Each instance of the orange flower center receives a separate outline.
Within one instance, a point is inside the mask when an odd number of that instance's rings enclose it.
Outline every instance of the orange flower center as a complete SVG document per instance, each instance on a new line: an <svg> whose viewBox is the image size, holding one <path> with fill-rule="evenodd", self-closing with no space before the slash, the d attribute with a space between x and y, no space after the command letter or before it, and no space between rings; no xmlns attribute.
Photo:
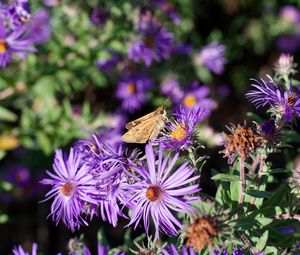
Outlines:
<svg viewBox="0 0 300 255"><path fill-rule="evenodd" d="M186 139L187 134L186 127L184 124L177 124L176 128L170 133L170 136L178 141L182 141L185 137Z"/></svg>
<svg viewBox="0 0 300 255"><path fill-rule="evenodd" d="M294 92L290 92L289 94L288 92L288 104L291 108L292 107L295 105L296 101L296 94Z"/></svg>
<svg viewBox="0 0 300 255"><path fill-rule="evenodd" d="M190 107L194 106L195 105L197 101L195 97L191 95L187 95L184 99L183 102L185 106Z"/></svg>
<svg viewBox="0 0 300 255"><path fill-rule="evenodd" d="M6 52L7 49L5 41L1 40L0 41L0 53L2 53Z"/></svg>
<svg viewBox="0 0 300 255"><path fill-rule="evenodd" d="M161 191L160 187L156 186L152 186L148 187L148 188L146 192L146 195L149 200L153 202L161 198L162 193L162 189Z"/></svg>
<svg viewBox="0 0 300 255"><path fill-rule="evenodd" d="M153 48L155 40L154 39L154 38L149 36L149 38L148 36L145 40L145 43L148 48Z"/></svg>
<svg viewBox="0 0 300 255"><path fill-rule="evenodd" d="M132 83L128 84L128 85L127 89L130 94L131 94L135 93L136 89L134 84Z"/></svg>
<svg viewBox="0 0 300 255"><path fill-rule="evenodd" d="M72 194L73 194L76 187L76 186L73 182L69 181L67 181L61 188L60 190L62 194L68 197L72 196Z"/></svg>

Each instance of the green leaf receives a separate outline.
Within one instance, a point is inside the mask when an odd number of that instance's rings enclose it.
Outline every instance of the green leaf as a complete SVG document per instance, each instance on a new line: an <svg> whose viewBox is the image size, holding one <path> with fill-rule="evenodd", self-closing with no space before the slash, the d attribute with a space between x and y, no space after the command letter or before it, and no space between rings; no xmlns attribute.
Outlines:
<svg viewBox="0 0 300 255"><path fill-rule="evenodd" d="M1 214L0 217L0 224L4 224L8 221L8 217L9 218L7 214Z"/></svg>
<svg viewBox="0 0 300 255"><path fill-rule="evenodd" d="M240 180L239 176L235 175L227 174L223 174L222 173L214 175L211 179L216 181L219 180L227 182L236 182Z"/></svg>
<svg viewBox="0 0 300 255"><path fill-rule="evenodd" d="M39 131L36 133L37 141L38 143L41 148L46 155L48 155L52 152L52 148L50 140L47 136L46 134L41 131Z"/></svg>
<svg viewBox="0 0 300 255"><path fill-rule="evenodd" d="M0 120L3 121L13 122L17 120L17 115L16 115L12 112L1 106L0 107Z"/></svg>
<svg viewBox="0 0 300 255"><path fill-rule="evenodd" d="M267 229L259 239L257 243L256 248L259 251L263 251L266 245L268 239L269 233L269 232Z"/></svg>
<svg viewBox="0 0 300 255"><path fill-rule="evenodd" d="M0 189L1 189L7 192L12 190L13 189L13 185L11 183L4 181L0 181Z"/></svg>
<svg viewBox="0 0 300 255"><path fill-rule="evenodd" d="M258 190L250 189L245 192L245 193L249 195L250 196L257 198L267 198L271 197L271 193L266 191Z"/></svg>
<svg viewBox="0 0 300 255"><path fill-rule="evenodd" d="M105 235L104 230L103 228L100 228L97 233L97 240L101 243L99 244L104 245L108 244L108 240L107 240Z"/></svg>
<svg viewBox="0 0 300 255"><path fill-rule="evenodd" d="M292 78L292 82L293 86L300 86L300 81L293 79Z"/></svg>

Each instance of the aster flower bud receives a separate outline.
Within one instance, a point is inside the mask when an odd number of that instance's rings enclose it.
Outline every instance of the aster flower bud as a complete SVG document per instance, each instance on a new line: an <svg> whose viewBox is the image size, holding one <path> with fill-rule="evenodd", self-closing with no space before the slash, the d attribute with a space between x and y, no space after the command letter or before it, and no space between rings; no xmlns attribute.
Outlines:
<svg viewBox="0 0 300 255"><path fill-rule="evenodd" d="M293 56L289 54L281 54L274 66L275 74L275 79L278 80L284 80L288 88L289 86L289 76L292 75L296 74L297 72L296 67L297 69L297 64L293 62Z"/></svg>

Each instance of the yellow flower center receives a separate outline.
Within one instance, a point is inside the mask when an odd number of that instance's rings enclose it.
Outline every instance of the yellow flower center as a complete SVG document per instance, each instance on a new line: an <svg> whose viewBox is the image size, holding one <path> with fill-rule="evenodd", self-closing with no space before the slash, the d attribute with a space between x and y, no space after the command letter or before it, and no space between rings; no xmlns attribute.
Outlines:
<svg viewBox="0 0 300 255"><path fill-rule="evenodd" d="M182 141L185 137L186 138L187 133L186 128L187 127L183 124L177 124L176 128L170 133L170 136L178 141Z"/></svg>
<svg viewBox="0 0 300 255"><path fill-rule="evenodd" d="M186 107L191 107L195 105L197 101L195 97L191 95L186 95L183 101L183 102Z"/></svg>
<svg viewBox="0 0 300 255"><path fill-rule="evenodd" d="M162 191L161 191L160 187L156 186L152 186L148 187L148 188L146 192L146 195L149 200L153 202L161 198Z"/></svg>
<svg viewBox="0 0 300 255"><path fill-rule="evenodd" d="M6 52L6 48L7 49L5 41L1 40L0 41L0 53L2 53Z"/></svg>
<svg viewBox="0 0 300 255"><path fill-rule="evenodd" d="M136 89L134 84L132 83L128 84L128 85L127 89L130 94L131 94L135 93Z"/></svg>
<svg viewBox="0 0 300 255"><path fill-rule="evenodd" d="M70 197L73 193L76 187L74 183L70 181L67 181L61 188L60 190L62 194L68 197Z"/></svg>

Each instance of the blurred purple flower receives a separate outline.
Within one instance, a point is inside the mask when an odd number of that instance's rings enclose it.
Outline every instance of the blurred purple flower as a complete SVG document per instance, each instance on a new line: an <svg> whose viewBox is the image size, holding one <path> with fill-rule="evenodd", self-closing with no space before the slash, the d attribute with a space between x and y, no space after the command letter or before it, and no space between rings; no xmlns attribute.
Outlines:
<svg viewBox="0 0 300 255"><path fill-rule="evenodd" d="M300 48L300 34L295 33L297 34L289 34L283 35L278 38L276 42L277 47L283 52L290 53L292 53L296 51Z"/></svg>
<svg viewBox="0 0 300 255"><path fill-rule="evenodd" d="M139 26L138 31L140 38L139 38L132 42L128 52L128 58L132 60L137 63L140 61L144 62L146 66L150 66L154 60L158 62L164 59L168 59L171 53L172 49L173 38L173 34L167 31L165 27L162 27L159 23L152 19L146 19L148 20L141 19Z"/></svg>
<svg viewBox="0 0 300 255"><path fill-rule="evenodd" d="M72 231L75 231L75 228L79 228L82 223L88 225L82 216L82 214L86 212L88 207L93 204L97 206L97 202L91 197L97 195L97 191L95 188L96 183L94 180L92 175L88 173L88 168L86 164L81 164L81 159L76 149L72 148L71 149L68 157L64 156L60 148L56 152L53 167L55 173L47 172L51 179L44 179L40 182L45 185L51 185L52 189L46 194L46 198L43 202L48 200L54 197L54 200L51 206L51 212L49 216L51 215L53 220L58 224L60 220Z"/></svg>
<svg viewBox="0 0 300 255"><path fill-rule="evenodd" d="M268 83L262 79L259 81L253 79L256 83L250 85L255 89L249 91L246 95L246 99L247 97L251 103L255 104L256 108L265 107L263 106L269 105L273 113L277 116L281 116L284 122L290 122L296 117L300 117L300 100L299 95L296 90L294 93L292 90L292 84L290 85L290 89L287 91L282 88L276 84L270 76L267 76L269 79Z"/></svg>
<svg viewBox="0 0 300 255"><path fill-rule="evenodd" d="M224 70L224 66L227 62L227 61L224 57L225 47L223 44L215 43L210 43L202 48L195 58L195 63L199 65L203 65L209 70L215 73L216 74L222 74Z"/></svg>
<svg viewBox="0 0 300 255"><path fill-rule="evenodd" d="M26 29L25 25L8 34L6 33L3 22L0 19L0 67L3 68L7 66L7 65L11 60L13 54L15 54L24 59L27 53L27 52L32 51L36 51L35 50L32 45L32 41L30 39L22 37L23 36Z"/></svg>
<svg viewBox="0 0 300 255"><path fill-rule="evenodd" d="M16 0L11 4L7 6L6 5L7 11L7 17L9 20L9 22L8 27L13 30L26 24L31 18L31 13L29 4L28 0Z"/></svg>
<svg viewBox="0 0 300 255"><path fill-rule="evenodd" d="M203 121L205 119L210 116L212 110L216 108L217 104L216 103L213 99L207 97L210 93L210 89L208 86L204 85L200 85L198 81L194 81L191 86L185 93L181 100L180 104L185 108L188 109L205 108L205 112L204 113L199 121Z"/></svg>
<svg viewBox="0 0 300 255"><path fill-rule="evenodd" d="M58 5L58 0L43 0L44 5L47 6L52 7Z"/></svg>
<svg viewBox="0 0 300 255"><path fill-rule="evenodd" d="M166 131L164 132L162 137L158 139L159 143L161 144L162 148L173 151L186 150L193 145L193 137L195 133L194 129L197 123L201 119L205 109L201 108L195 109L191 109L187 110L181 107L180 107L178 112L173 115L175 115L175 119L168 122L166 126Z"/></svg>
<svg viewBox="0 0 300 255"><path fill-rule="evenodd" d="M177 219L176 219L171 211L175 211L181 213L195 213L195 208L190 205L190 202L195 201L199 198L190 196L196 194L200 189L198 184L191 184L201 176L194 176L195 169L188 167L189 162L187 161L175 170L174 167L179 157L179 153L176 153L170 163L170 154L163 158L163 148L159 146L158 158L158 162L156 162L156 158L151 143L148 143L145 150L146 155L147 165L136 169L136 175L137 183L130 185L131 193L131 197L130 201L134 204L130 221L128 225L134 224L136 228L142 217L144 221L144 225L147 235L149 234L150 220L151 218L153 220L155 229L155 239L159 239L159 231L168 235L177 235L178 233L177 228L182 228L182 223Z"/></svg>
<svg viewBox="0 0 300 255"><path fill-rule="evenodd" d="M13 252L13 255L29 255L31 254L30 253L26 252L20 244L19 246L15 247L14 248L12 252ZM35 243L33 243L32 248L32 253L31 253L33 255L37 255L37 251L38 245Z"/></svg>
<svg viewBox="0 0 300 255"><path fill-rule="evenodd" d="M96 64L99 69L100 70L106 72L110 71L114 68L115 68L118 63L122 60L122 55L117 52L112 50L108 50L106 51L110 54L110 58L108 59L99 59Z"/></svg>
<svg viewBox="0 0 300 255"><path fill-rule="evenodd" d="M184 93L181 88L179 83L176 77L171 76L167 76L163 81L160 87L161 93L169 98L174 102L177 102L183 97Z"/></svg>
<svg viewBox="0 0 300 255"><path fill-rule="evenodd" d="M294 6L290 5L285 5L285 6L281 8L279 16L284 20L291 23L296 24L300 22L300 13L299 9Z"/></svg>
<svg viewBox="0 0 300 255"><path fill-rule="evenodd" d="M92 23L95 25L99 26L104 24L109 16L109 14L107 10L102 8L96 8L92 10L91 19Z"/></svg>
<svg viewBox="0 0 300 255"><path fill-rule="evenodd" d="M118 98L122 101L121 108L131 113L141 108L142 104L144 104L147 100L147 96L146 91L152 87L152 81L147 77L149 76L141 75L132 75L132 76L124 78L119 82L118 87L116 93L117 98Z"/></svg>
<svg viewBox="0 0 300 255"><path fill-rule="evenodd" d="M175 23L173 24L179 25L181 23L181 19L180 18L177 14L174 5L170 2L172 1L164 0L156 0L152 1L161 9L161 11L168 15L172 20Z"/></svg>
<svg viewBox="0 0 300 255"><path fill-rule="evenodd" d="M34 14L29 25L28 29L28 33L27 37L29 38L35 43L39 44L49 40L51 34L50 19L49 14L46 10L42 9L38 9Z"/></svg>
<svg viewBox="0 0 300 255"><path fill-rule="evenodd" d="M7 168L6 171L4 178L6 181L10 182L15 185L19 187L23 187L27 186L30 182L30 173L29 169L25 166L16 164L17 165L12 165Z"/></svg>

